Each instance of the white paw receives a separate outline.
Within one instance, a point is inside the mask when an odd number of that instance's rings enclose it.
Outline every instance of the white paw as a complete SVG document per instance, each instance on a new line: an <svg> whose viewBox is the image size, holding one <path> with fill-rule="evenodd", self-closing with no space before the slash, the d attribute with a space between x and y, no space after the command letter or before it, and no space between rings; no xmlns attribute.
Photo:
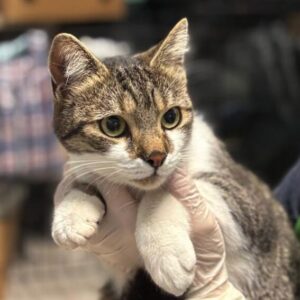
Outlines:
<svg viewBox="0 0 300 300"><path fill-rule="evenodd" d="M105 212L104 205L98 197L89 195L78 190L73 189L69 192L55 210L54 213L54 217L52 227L52 237L57 244L65 248L70 249L85 245L90 237L94 235L97 231L99 222L101 221Z"/></svg>
<svg viewBox="0 0 300 300"><path fill-rule="evenodd" d="M161 288L167 292L176 296L184 294L191 285L194 279L195 273L196 257L193 245L189 236L190 228L189 217L184 207L172 196L168 193L163 191L155 191L146 195L141 202L139 208L135 235L138 249L143 259L146 269L155 283Z"/></svg>
<svg viewBox="0 0 300 300"><path fill-rule="evenodd" d="M147 248L142 255L144 259L145 267L156 284L161 288L172 295L179 296L185 293L192 283L195 275L196 255L191 241L187 235L186 238L181 237L180 239L174 240L171 239L163 242L167 245L161 245L157 244Z"/></svg>

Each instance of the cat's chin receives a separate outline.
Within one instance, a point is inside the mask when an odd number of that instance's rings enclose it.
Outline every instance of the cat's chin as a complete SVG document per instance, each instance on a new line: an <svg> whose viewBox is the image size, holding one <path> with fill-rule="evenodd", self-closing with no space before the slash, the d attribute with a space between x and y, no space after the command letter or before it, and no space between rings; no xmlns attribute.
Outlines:
<svg viewBox="0 0 300 300"><path fill-rule="evenodd" d="M164 184L167 178L168 177L157 176L159 175L155 175L153 176L141 179L136 179L131 181L130 184L131 185L136 188L147 191L152 190L158 189L160 187Z"/></svg>

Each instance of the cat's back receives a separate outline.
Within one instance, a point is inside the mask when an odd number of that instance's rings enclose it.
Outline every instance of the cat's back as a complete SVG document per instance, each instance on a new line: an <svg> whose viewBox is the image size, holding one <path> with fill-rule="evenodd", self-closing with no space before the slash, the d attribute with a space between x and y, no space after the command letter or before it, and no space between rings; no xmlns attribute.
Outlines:
<svg viewBox="0 0 300 300"><path fill-rule="evenodd" d="M228 204L231 208L237 219L245 235L249 240L249 249L254 255L257 268L257 275L260 280L256 280L256 285L252 291L254 299L299 299L294 295L298 294L296 290L299 285L300 265L300 246L296 238L285 211L266 184L265 184L252 173L241 166L233 162L228 162L232 165L228 169L232 185L236 184L236 188L229 192L232 196L227 199Z"/></svg>
<svg viewBox="0 0 300 300"><path fill-rule="evenodd" d="M248 295L249 299L271 299L275 300L284 299L295 299L296 289L299 279L300 246L296 239L288 219L286 213L267 186L251 172L233 161L223 148L221 157L219 171L199 173L198 179L208 183L219 191L230 212L232 218L236 224L244 240L240 248L231 246L232 241L227 241L227 251L229 264L231 264L238 261L238 255L243 256L242 252L247 254L245 257L244 267L252 270L249 273L250 279L243 282L244 286L244 292ZM238 277L242 275L229 265L229 273L233 277L232 281L240 282ZM230 234L224 233L225 240L230 238ZM229 228L221 225L223 231Z"/></svg>

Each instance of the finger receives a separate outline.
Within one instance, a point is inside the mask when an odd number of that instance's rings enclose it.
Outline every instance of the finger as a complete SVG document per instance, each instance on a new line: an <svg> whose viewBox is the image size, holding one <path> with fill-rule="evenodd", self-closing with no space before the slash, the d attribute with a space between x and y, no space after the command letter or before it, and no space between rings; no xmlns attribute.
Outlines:
<svg viewBox="0 0 300 300"><path fill-rule="evenodd" d="M193 181L188 174L185 169L180 169L176 172L175 172L171 178L168 183L168 189L177 199L182 201L191 196L198 194L197 188Z"/></svg>
<svg viewBox="0 0 300 300"><path fill-rule="evenodd" d="M101 191L102 195L105 200L107 207L108 212L119 222L130 229L134 231L136 221L137 209L137 201L131 196L126 187L122 186L116 186L109 183L101 184Z"/></svg>
<svg viewBox="0 0 300 300"><path fill-rule="evenodd" d="M105 182L103 182L99 188L102 195L105 200L109 206L113 211L116 211L121 209L126 206L126 204L130 202L134 202L133 198L129 193L126 187L124 186L118 186L111 183Z"/></svg>
<svg viewBox="0 0 300 300"><path fill-rule="evenodd" d="M167 185L167 190L187 209L189 213L193 215L197 212L198 213L202 211L206 213L206 205L200 195L197 186L184 169L181 169L174 173Z"/></svg>

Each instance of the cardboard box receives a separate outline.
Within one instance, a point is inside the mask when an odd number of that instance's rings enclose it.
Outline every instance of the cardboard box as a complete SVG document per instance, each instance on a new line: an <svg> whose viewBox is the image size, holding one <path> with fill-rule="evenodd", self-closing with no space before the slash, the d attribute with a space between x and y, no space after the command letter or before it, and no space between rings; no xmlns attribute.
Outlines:
<svg viewBox="0 0 300 300"><path fill-rule="evenodd" d="M75 22L100 21L115 21L124 17L126 11L124 0L0 0L1 18L4 24L41 24Z"/></svg>

